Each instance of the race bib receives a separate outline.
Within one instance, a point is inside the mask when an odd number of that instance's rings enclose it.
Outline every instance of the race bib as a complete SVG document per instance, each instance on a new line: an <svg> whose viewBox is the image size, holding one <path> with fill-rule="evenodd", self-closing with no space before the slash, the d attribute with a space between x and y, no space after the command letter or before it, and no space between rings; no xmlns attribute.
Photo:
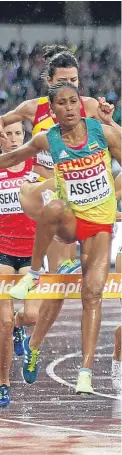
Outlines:
<svg viewBox="0 0 122 455"><path fill-rule="evenodd" d="M33 171L31 171L27 173L26 176L26 180L30 182L30 183L34 183L37 182L40 176L40 175Z"/></svg>
<svg viewBox="0 0 122 455"><path fill-rule="evenodd" d="M122 245L120 245L118 249L118 252L116 253L122 254Z"/></svg>
<svg viewBox="0 0 122 455"><path fill-rule="evenodd" d="M108 175L106 169L105 164L102 160L98 165L84 169L70 171L63 173L64 177L66 186L67 197L68 201L82 206L86 206L95 202L99 202L104 200L110 195L112 191L109 182Z"/></svg>
<svg viewBox="0 0 122 455"><path fill-rule="evenodd" d="M43 166L47 168L52 169L54 168L54 164L52 158L52 157L49 152L44 150L45 151L40 152L34 160L34 164L37 164Z"/></svg>
<svg viewBox="0 0 122 455"><path fill-rule="evenodd" d="M26 179L26 176L22 176L24 177L13 178L8 180L4 180L0 182L0 213L1 215L5 214L22 213L23 213L19 199L20 188Z"/></svg>

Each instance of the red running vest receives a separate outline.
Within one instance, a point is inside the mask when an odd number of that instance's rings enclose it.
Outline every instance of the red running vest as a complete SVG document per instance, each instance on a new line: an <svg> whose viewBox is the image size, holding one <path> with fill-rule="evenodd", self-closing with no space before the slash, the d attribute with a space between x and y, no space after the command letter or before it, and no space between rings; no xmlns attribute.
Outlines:
<svg viewBox="0 0 122 455"><path fill-rule="evenodd" d="M24 169L17 172L13 172L9 169L4 169L0 170L0 253L6 254L19 257L31 257L32 253L35 231L36 223L24 214L19 201L19 196L20 188L23 183L26 179L26 174L31 171L33 163L33 159L28 159L25 163Z"/></svg>

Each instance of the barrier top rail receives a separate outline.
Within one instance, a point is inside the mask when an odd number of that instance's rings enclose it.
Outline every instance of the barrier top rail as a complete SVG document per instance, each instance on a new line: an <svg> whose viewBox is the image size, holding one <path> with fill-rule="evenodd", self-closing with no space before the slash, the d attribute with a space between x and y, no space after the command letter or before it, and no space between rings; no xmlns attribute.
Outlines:
<svg viewBox="0 0 122 455"><path fill-rule="evenodd" d="M63 299L61 298L70 299L80 299L82 290L82 276L81 272L76 274L67 274L63 275L63 274L59 275L45 274L40 276L40 282L37 287L28 293L26 297L27 300L35 299ZM103 298L112 299L118 298L122 298L122 275L115 273L110 273L106 282L103 293ZM15 274L9 275L4 275L0 274L0 299L8 299L9 295L10 288L20 280L20 276Z"/></svg>

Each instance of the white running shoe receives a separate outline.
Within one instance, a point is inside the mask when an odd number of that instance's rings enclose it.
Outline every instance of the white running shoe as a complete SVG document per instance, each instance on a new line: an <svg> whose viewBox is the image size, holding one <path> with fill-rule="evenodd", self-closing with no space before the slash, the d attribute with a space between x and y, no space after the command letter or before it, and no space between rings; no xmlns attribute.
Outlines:
<svg viewBox="0 0 122 455"><path fill-rule="evenodd" d="M112 384L113 388L120 392L122 389L122 361L119 361L112 359Z"/></svg>

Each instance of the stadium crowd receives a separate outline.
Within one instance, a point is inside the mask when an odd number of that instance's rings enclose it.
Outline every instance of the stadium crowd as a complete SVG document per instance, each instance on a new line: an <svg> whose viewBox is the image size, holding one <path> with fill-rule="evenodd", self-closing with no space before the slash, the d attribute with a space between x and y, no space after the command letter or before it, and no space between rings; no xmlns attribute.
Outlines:
<svg viewBox="0 0 122 455"><path fill-rule="evenodd" d="M42 75L45 68L45 61L43 57L44 47L40 43L36 43L33 49L30 52L29 45L25 42L18 43L16 42L11 42L7 50L0 48L0 114L3 114L12 109L26 99L31 99L39 96L43 94L43 82ZM101 96L105 96L110 103L114 103L115 107L114 119L117 123L121 124L120 93L121 95L120 59L120 53L118 48L116 45L112 46L110 45L101 51L98 47L94 38L86 47L83 41L77 49L74 45L72 48L79 62L79 69L81 92L82 95L96 97ZM27 130L31 127L27 124Z"/></svg>

